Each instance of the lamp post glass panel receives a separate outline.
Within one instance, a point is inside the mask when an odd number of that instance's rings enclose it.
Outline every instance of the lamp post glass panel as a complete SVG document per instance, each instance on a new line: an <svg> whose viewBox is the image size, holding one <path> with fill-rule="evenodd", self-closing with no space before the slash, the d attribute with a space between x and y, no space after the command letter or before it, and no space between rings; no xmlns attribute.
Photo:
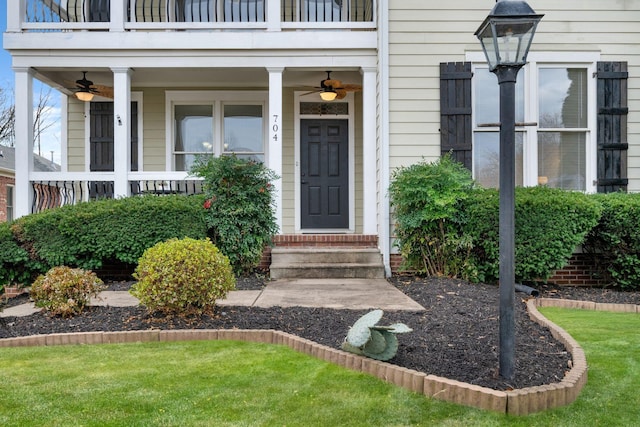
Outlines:
<svg viewBox="0 0 640 427"><path fill-rule="evenodd" d="M513 379L515 372L515 316L514 312L515 296L515 85L518 72L525 64L528 52L537 26L543 15L537 15L525 1L505 0L498 0L496 4L475 34L479 39L486 57L490 70L497 75L500 88L500 150L499 181L499 292L500 296L499 353L499 370L502 378Z"/></svg>

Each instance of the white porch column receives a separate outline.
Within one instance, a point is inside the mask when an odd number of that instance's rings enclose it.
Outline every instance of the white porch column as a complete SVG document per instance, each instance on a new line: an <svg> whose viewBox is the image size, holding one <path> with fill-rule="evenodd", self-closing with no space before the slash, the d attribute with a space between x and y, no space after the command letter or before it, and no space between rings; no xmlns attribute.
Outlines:
<svg viewBox="0 0 640 427"><path fill-rule="evenodd" d="M377 167L376 163L377 159L376 140L376 107L377 103L376 94L376 68L362 68L361 72L363 76L363 87L362 91L363 97L363 181L363 234L377 234L377 200L378 182L376 174Z"/></svg>
<svg viewBox="0 0 640 427"><path fill-rule="evenodd" d="M127 68L112 68L114 76L114 172L115 176L114 187L114 198L129 196L128 176L130 168L131 122L130 124L131 110L131 69Z"/></svg>
<svg viewBox="0 0 640 427"><path fill-rule="evenodd" d="M271 169L280 177L273 183L275 187L275 212L278 228L282 233L282 202L283 198L282 177L283 170L282 151L282 91L283 89L282 76L284 68L267 68L269 75L269 111L268 124L269 128L268 151L268 167Z"/></svg>
<svg viewBox="0 0 640 427"><path fill-rule="evenodd" d="M33 163L34 159L33 148L33 83L32 70L29 68L14 68L15 76L15 183L16 197L15 204L15 218L30 214L33 198L33 192L30 183L30 175L33 170Z"/></svg>

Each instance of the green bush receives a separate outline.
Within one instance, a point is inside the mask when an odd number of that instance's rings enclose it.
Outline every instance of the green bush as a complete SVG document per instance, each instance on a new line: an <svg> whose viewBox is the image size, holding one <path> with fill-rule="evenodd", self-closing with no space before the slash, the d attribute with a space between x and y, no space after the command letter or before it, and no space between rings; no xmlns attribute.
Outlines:
<svg viewBox="0 0 640 427"><path fill-rule="evenodd" d="M17 241L35 262L35 267L43 271L58 265L66 265L89 269L101 268L103 262L114 260L134 265L146 249L159 242L175 237L185 237L202 238L206 237L206 229L202 209L203 196L185 196L181 195L157 196L149 196L95 201L53 209L20 218L13 225L12 230Z"/></svg>
<svg viewBox="0 0 640 427"><path fill-rule="evenodd" d="M556 269L564 267L578 245L582 244L587 233L597 224L601 214L601 205L591 197L582 193L542 187L516 188L515 229L515 267L516 281L547 280ZM467 219L462 232L471 238L473 243L472 260L478 276L469 279L487 282L497 280L499 275L499 194L497 190L483 189L474 191L471 197L464 201L464 209Z"/></svg>
<svg viewBox="0 0 640 427"><path fill-rule="evenodd" d="M202 156L197 159L191 173L203 178L206 199L203 205L206 211L205 221L209 229L209 235L217 247L228 257L235 272L239 274L249 271L258 265L265 247L271 243L271 238L277 231L277 225L274 214L273 180L277 179L276 174L261 163L237 158L233 156L222 156L218 157Z"/></svg>
<svg viewBox="0 0 640 427"><path fill-rule="evenodd" d="M463 275L468 266L467 261L472 242L460 230L465 220L463 212L460 208L462 201L467 198L474 185L470 172L460 164L452 160L450 156L445 156L432 163L422 162L406 167L399 168L392 174L389 192L395 219L395 231L397 243L404 260L404 268L432 275L443 275L452 276Z"/></svg>
<svg viewBox="0 0 640 427"><path fill-rule="evenodd" d="M596 264L605 275L615 285L625 289L640 289L640 194L612 193L604 195L593 195L594 199L601 203L603 210L602 217L599 223L588 235L584 246L586 252L592 254Z"/></svg>
<svg viewBox="0 0 640 427"><path fill-rule="evenodd" d="M199 314L212 311L215 306L216 299L223 298L235 287L235 279L228 259L208 240L185 239L173 239L160 243L146 250L140 260L133 276L139 281L131 287L130 293L136 297L152 312L158 311L168 314Z"/></svg>
<svg viewBox="0 0 640 427"><path fill-rule="evenodd" d="M92 272L79 269L75 269L65 266L59 266L51 269L44 275L39 276L33 284L30 291L30 295L37 307L43 308L52 314L67 317L81 313L85 306L89 304L91 296L97 296L99 292L103 289L103 282Z"/></svg>
<svg viewBox="0 0 640 427"><path fill-rule="evenodd" d="M27 251L19 246L15 240L11 231L10 223L0 223L0 295L5 285L18 284L30 282L31 273L29 270L29 255Z"/></svg>

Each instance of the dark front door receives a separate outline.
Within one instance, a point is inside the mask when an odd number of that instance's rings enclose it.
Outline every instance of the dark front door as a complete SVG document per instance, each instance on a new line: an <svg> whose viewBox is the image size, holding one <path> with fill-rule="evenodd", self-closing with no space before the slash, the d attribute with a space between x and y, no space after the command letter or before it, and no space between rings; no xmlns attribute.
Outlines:
<svg viewBox="0 0 640 427"><path fill-rule="evenodd" d="M306 229L345 229L349 227L349 179L348 120L321 120L301 120L301 175L300 179L301 187L301 228Z"/></svg>
<svg viewBox="0 0 640 427"><path fill-rule="evenodd" d="M92 102L90 106L90 171L114 171L114 115L112 102ZM137 102L131 102L131 150L130 154L131 162L131 171L138 171L138 143Z"/></svg>
<svg viewBox="0 0 640 427"><path fill-rule="evenodd" d="M114 172L114 107L112 102L92 102L90 105L90 171ZM130 171L138 171L138 143L137 102L131 102L131 149L130 156L131 158ZM90 196L91 199L113 196L113 182L94 181L89 184Z"/></svg>

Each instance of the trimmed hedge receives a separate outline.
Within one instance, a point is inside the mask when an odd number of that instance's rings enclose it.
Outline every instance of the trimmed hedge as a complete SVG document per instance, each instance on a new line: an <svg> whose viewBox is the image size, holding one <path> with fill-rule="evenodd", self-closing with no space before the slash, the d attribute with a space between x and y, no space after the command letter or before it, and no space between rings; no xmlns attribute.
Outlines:
<svg viewBox="0 0 640 427"><path fill-rule="evenodd" d="M6 284L21 283L31 278L31 274L27 265L30 259L27 251L18 245L14 238L10 223L0 223L0 295Z"/></svg>
<svg viewBox="0 0 640 427"><path fill-rule="evenodd" d="M24 281L55 266L65 265L91 270L100 268L105 261L115 260L134 265L146 249L167 239L188 237L199 239L206 238L207 232L202 205L204 196L171 195L159 197L150 195L112 200L101 200L53 209L20 218L11 224L11 237L5 228L0 228L0 246L3 250L0 256L0 279L7 281Z"/></svg>
<svg viewBox="0 0 640 427"><path fill-rule="evenodd" d="M640 194L613 193L592 196L602 205L603 210L600 222L589 234L584 245L585 251L591 254L599 269L613 284L622 288L631 290L640 289Z"/></svg>
<svg viewBox="0 0 640 427"><path fill-rule="evenodd" d="M590 230L598 223L602 210L600 203L592 197L582 193L544 187L516 188L515 233L515 273L517 281L532 281L548 279L554 271L563 267ZM471 196L463 202L467 220L461 232L472 237L473 247L471 261L475 266L476 276L468 278L478 281L487 282L497 281L499 274L499 190L490 189L474 190Z"/></svg>

